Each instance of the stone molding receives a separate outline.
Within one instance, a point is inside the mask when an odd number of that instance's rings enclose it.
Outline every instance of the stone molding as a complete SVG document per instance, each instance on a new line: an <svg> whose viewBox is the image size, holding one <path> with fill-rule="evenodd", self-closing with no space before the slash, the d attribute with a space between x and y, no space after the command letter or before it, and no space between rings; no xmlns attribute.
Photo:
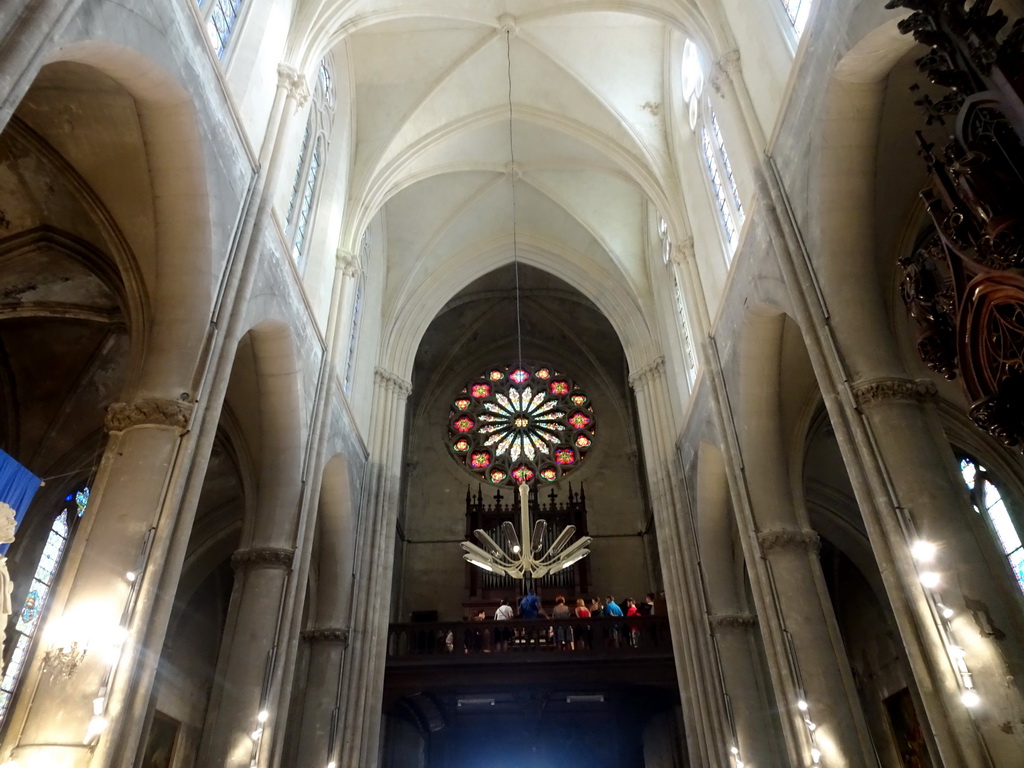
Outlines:
<svg viewBox="0 0 1024 768"><path fill-rule="evenodd" d="M709 83L721 99L725 97L726 86L733 83L734 78L739 71L740 53L738 49L734 49L722 55L713 65L709 77Z"/></svg>
<svg viewBox="0 0 1024 768"><path fill-rule="evenodd" d="M757 532L758 541L764 554L778 550L802 550L817 554L820 549L820 538L816 532L809 530L785 529L769 529Z"/></svg>
<svg viewBox="0 0 1024 768"><path fill-rule="evenodd" d="M378 366L375 370L375 382L378 387L384 388L406 399L411 394L412 388L411 383L392 373Z"/></svg>
<svg viewBox="0 0 1024 768"><path fill-rule="evenodd" d="M104 424L106 431L112 433L123 432L133 427L148 426L171 427L182 433L187 429L193 410L193 404L185 401L153 398L141 400L130 403L119 402L111 404L107 409Z"/></svg>
<svg viewBox="0 0 1024 768"><path fill-rule="evenodd" d="M756 615L750 614L710 614L708 618L710 626L714 629L743 629L752 628L756 626L758 622Z"/></svg>
<svg viewBox="0 0 1024 768"><path fill-rule="evenodd" d="M341 267L345 276L350 278L354 278L360 274L361 270L358 257L352 252L347 250L339 249L336 255L338 266Z"/></svg>
<svg viewBox="0 0 1024 768"><path fill-rule="evenodd" d="M280 63L277 68L278 76L278 85L286 90L289 96L296 101L296 111L304 106L311 96L305 76L291 65Z"/></svg>
<svg viewBox="0 0 1024 768"><path fill-rule="evenodd" d="M349 643L349 632L348 628L328 627L304 630L301 634L301 637L308 642L326 642L339 644L343 647L347 647Z"/></svg>
<svg viewBox="0 0 1024 768"><path fill-rule="evenodd" d="M236 551L232 556L231 561L232 567L236 570L252 568L265 568L285 570L291 570L294 554L294 550L278 548L250 548Z"/></svg>
<svg viewBox="0 0 1024 768"><path fill-rule="evenodd" d="M688 261L692 260L695 254L694 241L692 237L688 237L679 243L673 244L671 250L670 257L671 261L677 265L681 266L685 265Z"/></svg>
<svg viewBox="0 0 1024 768"><path fill-rule="evenodd" d="M933 400L937 395L937 389L934 383L926 380L917 380L895 377L886 377L862 381L852 385L851 389L855 402L859 408L864 409L886 401L898 401L923 403Z"/></svg>
<svg viewBox="0 0 1024 768"><path fill-rule="evenodd" d="M634 390L640 386L646 384L651 380L663 374L665 365L665 359L662 355L648 363L629 375L629 384Z"/></svg>

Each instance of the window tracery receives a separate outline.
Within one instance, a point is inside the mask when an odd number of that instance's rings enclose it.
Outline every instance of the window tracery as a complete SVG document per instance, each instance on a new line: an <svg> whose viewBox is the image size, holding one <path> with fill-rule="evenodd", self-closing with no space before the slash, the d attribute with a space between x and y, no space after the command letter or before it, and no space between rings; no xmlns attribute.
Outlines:
<svg viewBox="0 0 1024 768"><path fill-rule="evenodd" d="M965 456L960 459L960 472L968 491L975 511L984 517L999 543L1020 588L1024 592L1024 545L998 488L993 482L986 468L974 459Z"/></svg>
<svg viewBox="0 0 1024 768"><path fill-rule="evenodd" d="M79 490L67 495L62 508L55 518L32 577L29 589L19 611L17 621L8 640L8 646L13 648L0 682L0 724L5 719L26 663L52 588L54 584L69 542L79 521L85 513L91 490L86 486Z"/></svg>
<svg viewBox="0 0 1024 768"><path fill-rule="evenodd" d="M730 255L738 243L739 231L746 217L728 153L716 114L703 90L705 77L700 55L696 45L690 40L686 40L682 61L682 89L684 99L687 103L691 129L697 133L700 152L722 232L727 244L727 250Z"/></svg>
<svg viewBox="0 0 1024 768"><path fill-rule="evenodd" d="M243 6L243 0L196 0L203 22L204 29L208 40L217 58L222 58L227 48Z"/></svg>
<svg viewBox="0 0 1024 768"><path fill-rule="evenodd" d="M310 109L302 140L287 213L285 229L290 239L293 259L299 260L303 255L307 236L311 227L319 188L319 180L329 142L335 104L333 65L329 57L324 57L319 66L315 90L312 96Z"/></svg>
<svg viewBox="0 0 1024 768"><path fill-rule="evenodd" d="M553 482L573 470L586 458L595 441L595 416L589 397L574 380L550 365L498 365L466 384L452 400L448 421L448 446L451 454L459 464L478 477L494 485L514 485L539 479L545 482Z"/></svg>

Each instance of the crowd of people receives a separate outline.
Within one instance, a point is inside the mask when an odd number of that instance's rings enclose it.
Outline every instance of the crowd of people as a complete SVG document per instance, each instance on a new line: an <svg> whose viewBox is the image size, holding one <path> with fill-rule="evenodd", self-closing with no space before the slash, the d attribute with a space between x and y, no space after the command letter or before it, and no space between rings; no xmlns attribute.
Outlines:
<svg viewBox="0 0 1024 768"><path fill-rule="evenodd" d="M546 629L541 628L540 637L557 650L585 650L593 647L595 633L593 624L585 620L654 616L656 611L656 597L650 592L639 603L630 597L619 602L609 594L602 603L599 597L577 598L572 607L563 595L557 596L551 612L546 611L538 595L531 589L518 602L517 610L513 608L508 599L502 599L493 616L494 627L466 627L463 646L464 652L507 652L518 643L537 642L538 634L521 626L502 626L501 622L518 618L526 620L552 620ZM608 624L603 636L606 647L619 648L624 642L635 648L639 647L641 640L640 626L626 621ZM488 610L478 609L470 617L470 622L488 622ZM453 633L446 640L449 651L454 651L455 641Z"/></svg>

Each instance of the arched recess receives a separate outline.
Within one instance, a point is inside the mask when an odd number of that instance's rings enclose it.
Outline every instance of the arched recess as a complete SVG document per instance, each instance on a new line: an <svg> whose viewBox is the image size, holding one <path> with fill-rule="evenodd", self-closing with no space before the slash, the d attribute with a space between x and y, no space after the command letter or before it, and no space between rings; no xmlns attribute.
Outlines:
<svg viewBox="0 0 1024 768"><path fill-rule="evenodd" d="M302 393L299 359L292 330L281 319L263 319L244 334L237 346L226 398L254 461L256 495L248 507L240 543L241 547L264 546L291 546L294 540L306 425L306 408ZM250 301L250 314L273 317L271 299Z"/></svg>
<svg viewBox="0 0 1024 768"><path fill-rule="evenodd" d="M894 19L867 31L836 65L827 91L821 129L821 163L812 198L812 216L820 232L814 266L833 320L832 327L843 346L853 381L888 374L901 368L897 350L891 339L891 324L886 299L895 256L885 247L879 247L879 240L892 225L893 211L908 212L915 204L914 178L924 179L924 168L915 152L913 131L918 125L905 122L914 112L911 94L906 94L906 109L895 118L905 123L902 135L893 132L897 126L883 124L885 101L888 93L902 93L912 80L904 76L890 82L890 74L898 67L912 67L909 54L915 45L912 39L899 33ZM889 167L885 173L878 173L881 152L886 152ZM890 182L878 187L879 176L888 176ZM899 144L897 153L892 151L891 142ZM894 200L894 189L901 196Z"/></svg>
<svg viewBox="0 0 1024 768"><path fill-rule="evenodd" d="M146 146L132 129L135 112L131 98L118 84L90 67L61 61L42 68L0 136L0 401L3 411L0 447L48 482L25 517L9 555L15 622L32 586L33 575L59 505L70 495L90 484L105 448L104 412L133 388L140 368L149 319L147 302L129 234L151 223L152 189L131 171L145 163ZM58 588L36 603L40 622L57 610L67 590ZM31 687L40 655L30 650L21 682ZM132 195L136 208L127 211L118 195ZM126 170L121 189L109 168ZM105 141L96 136L108 130L118 138ZM64 555L74 548L73 526ZM9 721L13 734L21 726Z"/></svg>
<svg viewBox="0 0 1024 768"><path fill-rule="evenodd" d="M327 627L346 626L352 598L352 583L355 558L355 528L358 485L351 478L348 463L343 455L335 455L324 466L319 505L315 568L317 588L314 626Z"/></svg>
<svg viewBox="0 0 1024 768"><path fill-rule="evenodd" d="M292 720L284 750L288 760L297 765L314 765L326 760L331 753L330 733L340 688L344 683L341 673L351 619L350 613L353 601L364 598L353 594L355 559L355 539L359 484L343 454L335 454L324 466L313 551L303 622L304 629L296 673L297 683L291 695Z"/></svg>
<svg viewBox="0 0 1024 768"><path fill-rule="evenodd" d="M753 532L760 561L751 564L752 585L757 599L775 695L791 757L813 747L822 751L823 758L850 765L874 760L875 748L844 648L818 554L821 546L800 491L801 468L808 421L820 402L820 393L799 325L779 309L763 305L749 309L740 344L741 374L737 414L744 477L752 514ZM806 701L818 729L809 734L803 723L806 715L793 705L796 700Z"/></svg>
<svg viewBox="0 0 1024 768"><path fill-rule="evenodd" d="M141 52L107 42L83 41L61 46L41 72L36 82L51 91L46 98L23 102L26 121L66 157L118 221L131 262L118 263L134 303L144 309L145 342L132 384L137 396L177 398L184 391L191 391L196 369L195 350L201 348L217 284L211 246L211 201L208 193L205 152L191 98L180 82Z"/></svg>
<svg viewBox="0 0 1024 768"><path fill-rule="evenodd" d="M251 493L245 498L245 513L230 562L235 569L228 613L220 640L215 676L218 683L212 694L198 753L198 764L222 763L247 756L252 748L250 735L259 709L278 710L264 695L266 663L277 640L279 617L296 542L306 423L298 355L292 330L275 312L275 300L268 295L250 301L247 308L256 322L244 333L236 347L224 407L230 411L234 449L251 458Z"/></svg>
<svg viewBox="0 0 1024 768"><path fill-rule="evenodd" d="M632 394L627 380L628 364L613 327L591 296L557 278L551 270L520 264L517 302L512 264L504 264L461 288L437 313L420 339L410 377L413 385L408 407L408 435L405 448L406 476L395 579L400 592L394 614L403 618L414 611L435 611L444 619L458 618L473 607L495 609L487 602L506 586L471 581L458 545L467 527L466 493L481 491L489 504L500 491L507 504L512 490L490 485L457 461L450 450L448 436L449 414L459 389L495 366L516 365L521 347L523 364L554 366L581 387L592 406L597 427L593 444L584 460L556 482L539 481L540 502L547 504L552 490L563 505L571 484L574 493L586 489L588 533L595 537L585 574L575 573L577 589L595 592L565 593L567 598L596 594L641 595L657 590L661 578L647 562L654 532L647 524L646 494ZM471 596L456 587L467 581Z"/></svg>

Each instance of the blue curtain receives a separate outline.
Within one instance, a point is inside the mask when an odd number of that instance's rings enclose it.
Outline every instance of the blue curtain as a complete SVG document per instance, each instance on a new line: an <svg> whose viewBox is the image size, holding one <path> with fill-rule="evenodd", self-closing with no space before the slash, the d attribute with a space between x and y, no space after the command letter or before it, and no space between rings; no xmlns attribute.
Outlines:
<svg viewBox="0 0 1024 768"><path fill-rule="evenodd" d="M16 524L20 524L33 498L40 486L40 479L33 474L5 452L0 449L0 501L5 503L15 510ZM6 554L9 544L0 544L0 555Z"/></svg>

